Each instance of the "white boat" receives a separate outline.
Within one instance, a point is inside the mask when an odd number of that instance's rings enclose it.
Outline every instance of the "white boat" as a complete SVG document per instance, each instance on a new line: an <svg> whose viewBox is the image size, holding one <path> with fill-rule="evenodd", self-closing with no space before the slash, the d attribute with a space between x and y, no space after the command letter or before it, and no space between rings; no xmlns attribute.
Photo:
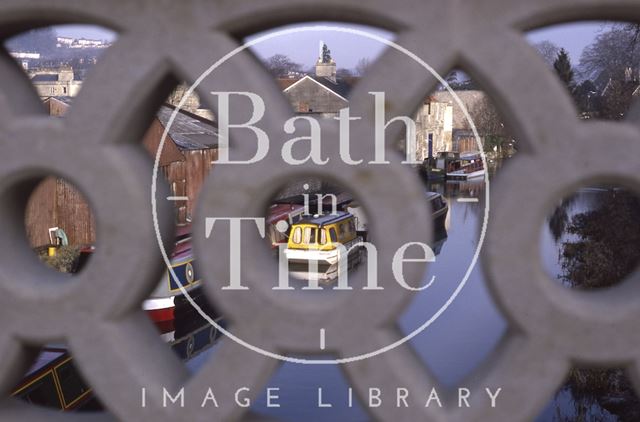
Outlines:
<svg viewBox="0 0 640 422"><path fill-rule="evenodd" d="M355 217L350 213L341 211L335 214L330 214L314 217L300 221L292 227L287 247L284 252L289 264L290 275L303 280L316 279L321 282L330 283L338 277L340 268L340 260L345 258L341 253L338 245L343 245L348 252L347 270L359 263L361 258L361 246L356 246L364 240L356 231Z"/></svg>

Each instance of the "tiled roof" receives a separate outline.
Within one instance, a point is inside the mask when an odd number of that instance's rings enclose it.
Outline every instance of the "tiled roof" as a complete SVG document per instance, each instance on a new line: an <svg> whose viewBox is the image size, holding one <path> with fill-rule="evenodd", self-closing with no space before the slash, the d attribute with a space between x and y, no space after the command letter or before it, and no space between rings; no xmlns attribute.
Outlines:
<svg viewBox="0 0 640 422"><path fill-rule="evenodd" d="M324 86L341 96L347 98L352 88L355 84L357 82L357 78L339 78L335 82L328 78L324 77L311 76L314 80L320 83Z"/></svg>
<svg viewBox="0 0 640 422"><path fill-rule="evenodd" d="M58 75L56 74L38 74L34 76L33 75L32 82L57 82L58 80Z"/></svg>

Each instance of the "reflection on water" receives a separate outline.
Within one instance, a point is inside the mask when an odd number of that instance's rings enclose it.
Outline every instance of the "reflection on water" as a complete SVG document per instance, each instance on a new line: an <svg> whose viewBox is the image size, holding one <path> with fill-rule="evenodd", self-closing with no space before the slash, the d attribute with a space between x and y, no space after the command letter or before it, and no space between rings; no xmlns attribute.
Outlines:
<svg viewBox="0 0 640 422"><path fill-rule="evenodd" d="M466 285L448 309L430 326L412 339L410 343L424 363L445 386L453 387L482 363L494 349L506 330L506 323L494 305L485 285L480 261L470 274ZM432 246L437 256L424 277L425 284L435 276L436 280L428 289L416 294L410 305L401 316L399 326L402 333L407 335L428 321L450 297L465 275L478 245L480 228L484 217L484 181L472 182L448 182L431 183L427 189L443 194L449 204L449 212L445 222L446 236L439 236ZM287 420L369 420L359 404L349 408L347 399L349 387L340 367L287 364L281 366L267 385L281 387L280 399L281 408L267 408L265 396L252 407L255 412ZM325 394L331 394L333 407L329 409L317 409L317 390L321 386ZM458 202L457 198L478 198L479 202ZM371 365L376 365L376 357L368 359Z"/></svg>
<svg viewBox="0 0 640 422"><path fill-rule="evenodd" d="M412 339L411 343L420 357L444 385L451 387L461 382L463 378L475 369L492 351L506 330L506 323L495 307L485 285L480 261L471 272L464 288L442 315L424 331ZM441 193L448 200L450 209L447 221L447 236L435 261L429 268L425 279L436 277L436 281L428 290L418 293L400 320L400 326L403 333L408 334L429 320L453 294L465 276L478 246L480 229L484 216L484 181L469 182L445 182L430 184L429 189ZM478 198L479 202L458 202L458 198Z"/></svg>
<svg viewBox="0 0 640 422"><path fill-rule="evenodd" d="M584 189L561 204L549 220L549 229L553 235L558 253L561 270L559 277L567 286L583 289L598 289L611 286L621 281L635 269L640 258L640 252L636 246L640 243L640 228L638 224L640 217L640 200L632 194L625 190L607 187Z"/></svg>
<svg viewBox="0 0 640 422"><path fill-rule="evenodd" d="M635 254L625 252L622 260L605 259L607 274L624 275L637 263L640 251L627 245L637 245L640 238L638 224L640 205L636 200L617 191L585 190L562 202L550 217L541 234L541 251L544 265L551 276L570 286L597 287L588 283L595 279L602 283L615 278L592 277L583 254L591 254L603 247L612 250L631 249ZM459 385L490 355L506 331L506 323L489 296L480 262L469 273L467 283L455 300L428 328L411 339L410 343L426 366L447 388ZM426 290L416 294L398 322L400 331L407 336L434 316L455 291L466 274L478 246L480 228L483 222L485 185L480 182L432 183L428 189L442 194L448 201L449 211L445 221L446 234L437 238L432 246L437 256L424 277L425 283L435 277L435 282ZM338 420L365 421L369 419L356 395L351 392L341 366L324 366L284 363L266 385L278 389L280 408L268 408L266 392L253 403L252 412L288 421ZM578 369L571 372L567 381L537 420L544 421L611 420L639 420L640 406L624 374L618 370L599 371ZM189 367L194 372L209 358L215 358L214 335L199 323L187 324L164 336L182 358L190 358ZM318 388L322 389L323 401L333 405L329 408L318 408ZM459 202L460 198L477 198L478 202ZM614 230L600 230L604 220ZM376 365L378 357L369 358L370 365ZM321 359L335 356L313 356Z"/></svg>
<svg viewBox="0 0 640 422"><path fill-rule="evenodd" d="M369 418L354 391L351 395L352 400L350 408L349 399L350 395L349 386L340 366L334 365L305 365L290 363L284 363L268 383L268 388L279 388L278 401L280 408L267 408L267 396L265 391L252 408L255 412L281 420L294 422L303 421L368 421ZM331 404L331 407L318 408L318 389L322 389L322 403ZM335 356L325 356L320 358L331 359Z"/></svg>
<svg viewBox="0 0 640 422"><path fill-rule="evenodd" d="M470 274L467 284L451 306L427 329L412 339L411 344L422 360L444 385L451 387L458 385L488 357L506 331L506 323L493 303L487 290L480 261ZM437 280L429 289L417 295L398 322L403 334L409 334L434 315L459 284L477 247L484 210L484 182L466 183L467 182L430 184L429 189L443 194L449 202L450 210L446 220L447 236L439 239L434 246L437 256L436 262L430 265L425 281L435 275ZM255 411L287 420L367 420L360 405L350 409L343 400L349 386L339 368L284 364L268 385L282 386L282 390L295 394L281 394L281 409L266 409L265 397L253 407ZM538 421L581 421L638 420L638 402L622 372L617 370L599 371L574 370L563 387L539 417ZM561 248L565 243L581 241L581 230L575 230L575 217L598 208L603 203L609 205L601 209L620 218L626 213L611 210L611 198L602 198L603 191L591 189L583 191L562 203L562 209L556 212L541 235L541 250L544 263L550 274L562 281L569 255L562 259ZM330 410L317 408L316 391L318 387L331 391L335 400ZM458 202L457 198L478 198L480 202ZM603 218L602 213L588 214L592 218Z"/></svg>
<svg viewBox="0 0 640 422"><path fill-rule="evenodd" d="M629 192L618 188L606 187L583 188L576 194L562 201L548 219L548 225L541 234L543 263L549 275L568 287L586 290L610 287L620 282L636 267L640 258L640 250L636 247L640 242L640 200ZM621 369L588 369L578 368L571 371L565 384L540 416L539 421L640 421L640 404L631 384Z"/></svg>

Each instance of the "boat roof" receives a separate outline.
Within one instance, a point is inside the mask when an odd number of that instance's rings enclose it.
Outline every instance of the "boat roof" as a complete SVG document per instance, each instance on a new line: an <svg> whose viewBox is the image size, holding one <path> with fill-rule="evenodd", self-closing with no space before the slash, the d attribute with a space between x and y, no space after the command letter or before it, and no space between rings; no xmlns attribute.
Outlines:
<svg viewBox="0 0 640 422"><path fill-rule="evenodd" d="M297 224L314 224L319 226L323 226L328 224L332 224L354 216L348 212L340 211L335 214L325 214L320 216L304 219Z"/></svg>
<svg viewBox="0 0 640 422"><path fill-rule="evenodd" d="M176 229L176 237L181 237L190 236L192 231L192 228L190 223L188 224L178 225Z"/></svg>
<svg viewBox="0 0 640 422"><path fill-rule="evenodd" d="M54 361L67 353L66 347L62 346L57 347L46 347L42 349L36 360L27 372L25 377L29 377L42 369Z"/></svg>
<svg viewBox="0 0 640 422"><path fill-rule="evenodd" d="M274 224L282 220L286 220L290 214L303 210L305 208L301 205L295 204L275 204L270 207L269 211L269 215L267 218L267 224Z"/></svg>
<svg viewBox="0 0 640 422"><path fill-rule="evenodd" d="M458 158L460 155L460 153L452 151L441 151L437 153L437 157L443 157L454 158Z"/></svg>
<svg viewBox="0 0 640 422"><path fill-rule="evenodd" d="M462 160L466 160L480 158L482 157L482 154L480 152L476 151L471 151L469 152L462 153L461 152L460 157Z"/></svg>

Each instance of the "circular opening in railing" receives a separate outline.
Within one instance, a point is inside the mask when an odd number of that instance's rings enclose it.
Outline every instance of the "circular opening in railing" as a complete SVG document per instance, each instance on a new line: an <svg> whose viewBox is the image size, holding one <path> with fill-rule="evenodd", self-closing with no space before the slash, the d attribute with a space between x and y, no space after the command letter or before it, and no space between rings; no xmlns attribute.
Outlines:
<svg viewBox="0 0 640 422"><path fill-rule="evenodd" d="M640 242L640 199L636 194L621 186L604 185L582 187L572 195L563 199L546 219L546 225L542 230L540 241L540 249L544 267L550 277L567 287L584 290L601 289L616 285L632 273L640 261L640 250L637 246Z"/></svg>
<svg viewBox="0 0 640 422"><path fill-rule="evenodd" d="M51 176L42 179L31 193L26 206L24 218L24 227L29 245L42 263L59 272L69 274L79 273L86 265L95 249L96 237L96 231L94 215L89 203L82 193L71 183L61 177Z"/></svg>
<svg viewBox="0 0 640 422"><path fill-rule="evenodd" d="M354 271L367 259L364 250L364 242L370 241L368 218L364 208L351 191L342 186L312 177L289 182L272 198L265 215L266 231L265 238L275 257L294 280L301 280L303 284L317 282L320 288L329 288L336 284L340 273Z"/></svg>
<svg viewBox="0 0 640 422"><path fill-rule="evenodd" d="M461 119L472 120L465 104L427 62L405 48L377 35L340 27L315 26L287 30L260 37L230 52L200 75L185 94L186 98L195 90L205 93L203 100L216 113L218 158L215 171L200 195L193 219L194 247L197 254L208 253L211 259L199 261L203 275L208 281L203 286L236 331L223 331L213 320L209 321L235 342L264 355L287 361L323 364L360 360L391 350L423 331L444 312L464 287L477 261L484 239L489 206L480 207L482 196L489 197L488 174L484 167L486 160L478 133L472 121L469 137L476 141L478 148L468 155L452 151L443 158L443 166L433 163L460 191L470 184L469 194L455 200L460 203L461 217L480 208L481 230L459 280L454 280L439 306L403 338L370 335L383 325L387 328L408 297L433 286L433 277L424 282L425 267L436 260L428 229L434 219L444 224L450 214L442 193L428 194L414 173L419 165L416 142L421 142L428 153L428 133L418 141L415 136L418 126L413 117L417 103L391 109L396 94L375 69L361 83L373 86L357 95L358 87L350 97L336 92L337 71L326 43L314 44L318 53L316 70L325 84L308 75L300 75L298 82L284 88L285 97L293 103L294 118L267 75L256 71L240 91L229 91L233 74L251 64L243 50L280 36L318 32L356 35L386 45L391 53L380 58L382 64L405 59L411 68L406 77L420 79L422 85L442 83L461 110ZM338 301L319 301L306 295L306 282L297 288L287 263L282 277L278 259L269 252L274 243L259 235L275 195L284 183L306 173L341 181L358 194L356 208L365 208L375 227L367 227L367 240L376 241L377 257L371 259L371 251L343 286L338 273L337 290L347 290ZM321 172L313 151L307 160L293 159L288 148L300 139L289 136L304 134L295 124L297 119L337 117L317 124L323 134L337 138L338 143L322 145L331 161ZM340 360L312 360L292 358L272 352L315 352L327 350L323 339L329 338L333 348L355 333L363 339L353 340L359 348L346 351ZM271 236L288 236L285 251L295 239L305 242L304 228L300 226L299 239L291 221L273 221ZM332 114L305 102L308 95L321 99L328 98L338 107ZM320 249L323 232L327 243L331 243L331 232L319 231L308 230L307 243ZM154 210L158 199L155 185L162 159L160 153L156 153L151 192ZM390 138L405 140L404 155L387 156L387 147L394 145ZM267 340L255 321L269 321L269 325L281 329ZM169 120L158 148L159 152L170 135L174 121ZM162 237L158 234L159 247L168 266L170 262ZM429 121L431 101L423 105L425 122ZM453 108L444 105L437 109L444 115L453 112ZM370 148L365 141L349 143L352 134L354 139L371 140ZM177 115L185 102L184 97L172 115ZM348 227L344 232L358 234L357 228ZM310 217L321 218L324 213L315 211ZM283 145L270 139L290 139ZM252 165L250 170L240 169L239 164ZM312 134L312 145L322 143ZM312 284L310 290L328 290ZM372 106L376 109L374 115L365 112ZM290 164L290 171L283 171L283 164ZM345 208L346 218L355 215ZM343 112L352 107L353 114ZM294 95L297 88L304 92Z"/></svg>

